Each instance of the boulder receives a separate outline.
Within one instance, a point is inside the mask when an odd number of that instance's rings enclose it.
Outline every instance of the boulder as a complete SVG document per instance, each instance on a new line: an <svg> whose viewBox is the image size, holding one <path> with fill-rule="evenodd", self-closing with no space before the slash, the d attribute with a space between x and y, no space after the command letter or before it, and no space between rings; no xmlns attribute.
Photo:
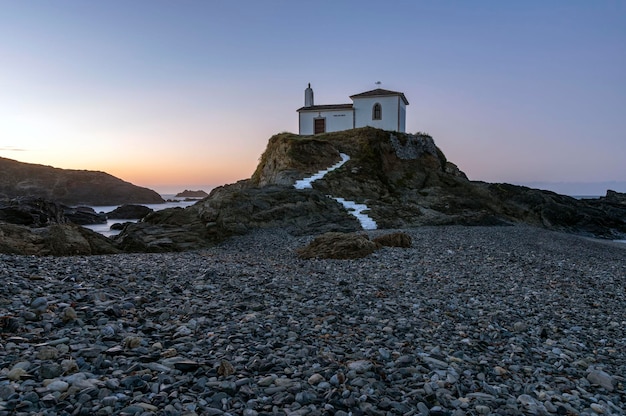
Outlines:
<svg viewBox="0 0 626 416"><path fill-rule="evenodd" d="M107 219L139 219L143 218L154 211L154 210L148 207L141 205L129 204L125 204L121 206L106 214Z"/></svg>
<svg viewBox="0 0 626 416"><path fill-rule="evenodd" d="M403 232L393 232L395 233L385 234L372 239L372 241L382 246L393 247L410 248L412 245L412 238L407 234Z"/></svg>
<svg viewBox="0 0 626 416"><path fill-rule="evenodd" d="M73 223L79 225L102 224L107 222L106 214L101 213L96 213L94 209L90 207L81 206L77 207L71 207L63 206L63 215L68 221Z"/></svg>
<svg viewBox="0 0 626 416"><path fill-rule="evenodd" d="M366 234L356 233L348 233L328 232L317 237L306 246L297 250L297 253L300 258L307 259L317 258L326 259L355 259L365 257L377 250L380 246L376 243L370 240Z"/></svg>
<svg viewBox="0 0 626 416"><path fill-rule="evenodd" d="M127 225L133 223L131 222L124 222L122 223L114 223L108 228L111 230L120 231L124 229Z"/></svg>

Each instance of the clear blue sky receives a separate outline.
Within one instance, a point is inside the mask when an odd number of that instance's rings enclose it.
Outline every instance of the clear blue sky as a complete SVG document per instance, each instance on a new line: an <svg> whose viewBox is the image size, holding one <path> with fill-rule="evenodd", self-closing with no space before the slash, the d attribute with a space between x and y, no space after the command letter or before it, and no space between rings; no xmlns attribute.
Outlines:
<svg viewBox="0 0 626 416"><path fill-rule="evenodd" d="M448 158L475 180L518 183L551 182L552 189L569 194L604 193L607 186L626 193L626 1L272 1L0 1L0 156L65 168L102 170L134 183L164 192L193 188L207 188L250 177L272 133L298 130L296 109L303 105L304 89L309 81L314 89L316 104L350 103L348 96L376 88L375 81L382 81L382 88L404 92L411 104L407 107L407 131L428 131Z"/></svg>

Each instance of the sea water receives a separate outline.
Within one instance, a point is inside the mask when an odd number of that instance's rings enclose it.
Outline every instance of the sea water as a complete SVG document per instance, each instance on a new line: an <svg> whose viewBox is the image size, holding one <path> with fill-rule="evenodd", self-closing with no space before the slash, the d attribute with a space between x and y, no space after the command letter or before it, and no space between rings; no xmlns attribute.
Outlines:
<svg viewBox="0 0 626 416"><path fill-rule="evenodd" d="M176 198L171 195L162 195L163 198L167 200L167 202L156 204L137 204L142 205L152 209L155 211L159 211L165 209L178 207L185 208L194 204L200 200L198 199L191 200L180 198ZM109 219L106 223L98 224L82 225L84 227L109 237L119 234L121 230L111 230L111 226L116 223L137 222L137 219ZM119 207L121 205L110 205L106 206L90 206L96 213L108 213Z"/></svg>

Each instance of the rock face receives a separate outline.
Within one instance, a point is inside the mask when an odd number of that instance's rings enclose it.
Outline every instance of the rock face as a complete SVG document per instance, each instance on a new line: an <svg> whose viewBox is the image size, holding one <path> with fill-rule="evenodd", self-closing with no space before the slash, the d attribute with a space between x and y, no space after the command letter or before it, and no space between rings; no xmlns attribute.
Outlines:
<svg viewBox="0 0 626 416"><path fill-rule="evenodd" d="M42 165L24 163L0 157L0 197L13 198L27 196L36 197L69 205L117 205L127 203L163 203L161 196L152 190L134 185L106 173L93 171L60 169Z"/></svg>
<svg viewBox="0 0 626 416"><path fill-rule="evenodd" d="M516 223L526 223L549 229L611 239L625 238L626 234L626 206L615 192L600 200L578 200L551 192L506 184L492 184L471 181L453 163L449 162L430 136L392 133L372 128L362 128L347 131L310 136L282 133L271 138L256 170L250 179L215 189L202 201L184 210L166 210L150 214L141 223L131 224L116 238L122 249L134 251L165 251L204 247L256 228L282 227L294 234L317 234L334 231L347 232L359 230L361 226L339 203L327 196L340 197L366 206L379 228L400 228L427 225L508 225ZM298 180L334 165L341 160L341 153L349 155L351 160L312 184L313 189L295 190L292 185Z"/></svg>

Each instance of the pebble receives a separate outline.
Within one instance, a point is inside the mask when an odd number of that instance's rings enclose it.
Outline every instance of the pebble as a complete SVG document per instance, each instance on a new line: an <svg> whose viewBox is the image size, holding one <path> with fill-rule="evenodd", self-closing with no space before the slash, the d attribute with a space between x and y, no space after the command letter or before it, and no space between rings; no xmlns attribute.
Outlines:
<svg viewBox="0 0 626 416"><path fill-rule="evenodd" d="M69 384L66 382L62 380L54 380L46 386L48 390L53 391L63 392L67 390L69 388Z"/></svg>
<svg viewBox="0 0 626 416"><path fill-rule="evenodd" d="M361 260L300 260L294 251L310 242L312 236L291 236L283 230L267 230L232 239L214 248L192 252L81 257L43 257L0 255L0 317L11 317L3 327L0 354L0 414L83 415L271 415L410 415L625 414L626 334L626 246L526 227L479 227L443 226L405 230L413 240L413 248L384 248ZM371 238L387 231L370 231ZM29 279L35 272L41 279Z"/></svg>
<svg viewBox="0 0 626 416"><path fill-rule="evenodd" d="M587 379L591 384L598 385L604 388L610 392L614 390L613 381L613 377L607 373L601 370L594 369L587 375Z"/></svg>

